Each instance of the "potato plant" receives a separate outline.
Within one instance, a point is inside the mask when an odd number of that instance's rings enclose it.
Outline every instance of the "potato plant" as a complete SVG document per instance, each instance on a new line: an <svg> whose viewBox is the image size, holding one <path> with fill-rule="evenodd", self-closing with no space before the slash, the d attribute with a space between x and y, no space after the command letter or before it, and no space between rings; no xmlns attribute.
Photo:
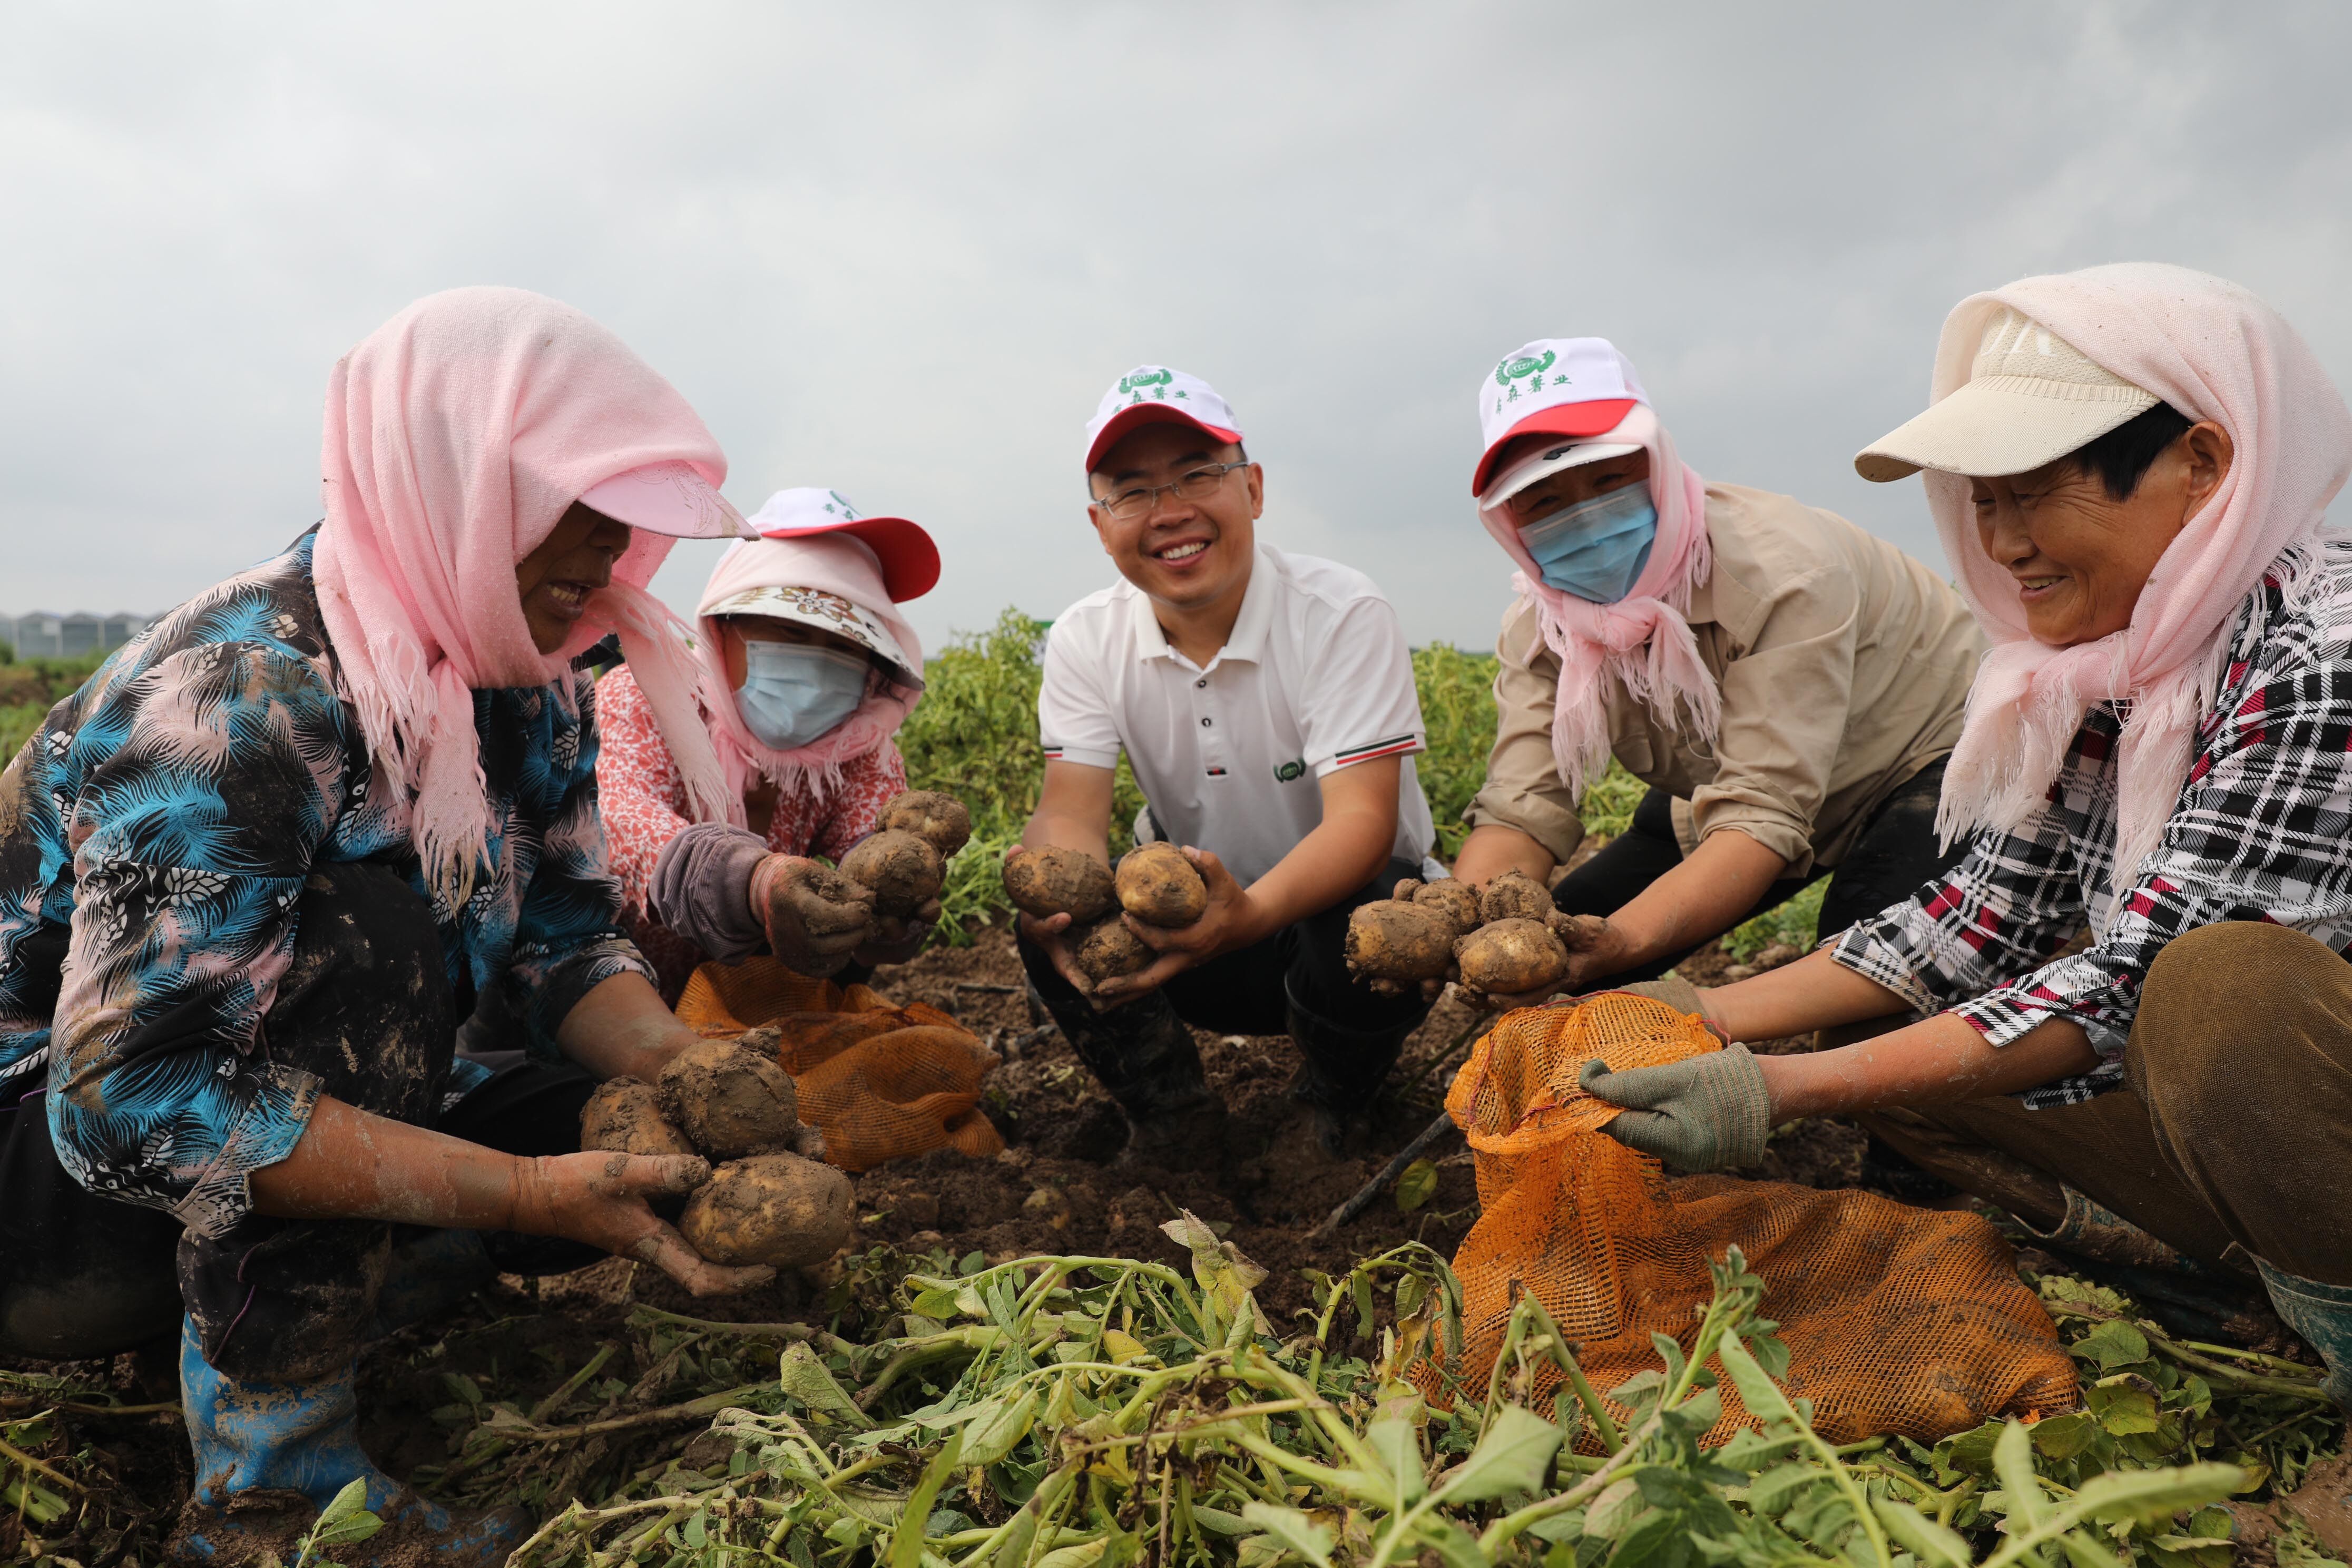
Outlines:
<svg viewBox="0 0 2352 1568"><path fill-rule="evenodd" d="M2185 1563L2217 1568L2219 1500L2250 1484L2246 1466L2200 1458L2193 1422L2179 1428L2186 1463L2148 1466L2087 1436L2053 1462L2039 1427L2007 1422L1926 1448L1906 1442L1829 1445L1774 1380L1786 1357L1759 1310L1763 1287L1733 1249L1715 1269L1715 1298L1684 1343L1659 1337L1660 1364L1612 1391L1633 1416L1616 1424L1541 1306L1521 1299L1491 1374L1475 1385L1447 1379L1435 1406L1405 1376L1425 1356L1460 1347L1460 1289L1441 1257L1408 1243L1316 1284L1317 1307L1288 1326L1266 1321L1252 1292L1264 1272L1189 1213L1165 1227L1191 1257L1188 1269L1123 1258L1034 1257L905 1279L896 1333L862 1345L803 1330L783 1346L772 1384L741 1391L696 1443L704 1468L674 1468L594 1505L577 1503L551 1519L514 1558L517 1568L787 1563L805 1568L1119 1568L1130 1563L1477 1568L1505 1562L1559 1568L1846 1563L1881 1568ZM1727 1375L1761 1427L1705 1450ZM498 1425L505 1441L533 1441L528 1422ZM1532 1393L1557 1368L1565 1382L1548 1402ZM2279 1396L2309 1405L2307 1379ZM1369 1360L1339 1352L1377 1336ZM737 1325L744 1335L774 1335L783 1325Z"/></svg>

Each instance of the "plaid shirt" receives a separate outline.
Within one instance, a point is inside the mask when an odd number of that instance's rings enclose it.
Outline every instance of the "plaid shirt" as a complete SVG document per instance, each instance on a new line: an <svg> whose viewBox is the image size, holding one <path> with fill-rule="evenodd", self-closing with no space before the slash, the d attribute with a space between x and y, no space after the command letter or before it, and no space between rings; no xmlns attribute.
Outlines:
<svg viewBox="0 0 2352 1568"><path fill-rule="evenodd" d="M2019 1097L2033 1108L2078 1103L2121 1084L2125 1054L2149 965L2174 937L2217 921L2263 921L2299 930L2342 953L2352 944L2352 542L2333 537L2284 553L2247 598L2231 633L2230 659L2216 700L2200 721L2194 761L2158 848L2117 887L2117 712L2103 703L2085 715L2043 806L2011 833L1984 832L1950 874L1836 939L1834 961L1895 992L1923 1015L1948 1007L2000 1047L2057 1016L2084 1027L2103 1060L2089 1073L2043 1085ZM2087 926L2094 940L2084 951L2055 956Z"/></svg>

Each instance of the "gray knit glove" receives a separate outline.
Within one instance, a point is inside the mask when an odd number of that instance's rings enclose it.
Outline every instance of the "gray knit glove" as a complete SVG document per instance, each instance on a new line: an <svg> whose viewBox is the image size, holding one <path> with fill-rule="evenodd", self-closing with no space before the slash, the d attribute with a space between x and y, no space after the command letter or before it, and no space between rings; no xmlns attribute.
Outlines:
<svg viewBox="0 0 2352 1568"><path fill-rule="evenodd" d="M1760 1162L1770 1129L1769 1090L1760 1067L1744 1045L1736 1045L1668 1064L1612 1073L1601 1059L1587 1061L1579 1076L1580 1088L1597 1098L1628 1109L1601 1129L1626 1146L1658 1158L1679 1171L1700 1172L1743 1168Z"/></svg>

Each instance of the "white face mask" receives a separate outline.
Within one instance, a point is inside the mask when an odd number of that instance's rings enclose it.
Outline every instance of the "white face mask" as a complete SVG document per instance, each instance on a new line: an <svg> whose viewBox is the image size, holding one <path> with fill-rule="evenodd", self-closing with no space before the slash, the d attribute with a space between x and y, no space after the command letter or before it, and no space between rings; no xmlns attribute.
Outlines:
<svg viewBox="0 0 2352 1568"><path fill-rule="evenodd" d="M735 694L738 710L747 728L762 744L775 751L793 751L822 738L855 712L864 699L870 663L864 654L818 646L748 640L744 644L746 677Z"/></svg>

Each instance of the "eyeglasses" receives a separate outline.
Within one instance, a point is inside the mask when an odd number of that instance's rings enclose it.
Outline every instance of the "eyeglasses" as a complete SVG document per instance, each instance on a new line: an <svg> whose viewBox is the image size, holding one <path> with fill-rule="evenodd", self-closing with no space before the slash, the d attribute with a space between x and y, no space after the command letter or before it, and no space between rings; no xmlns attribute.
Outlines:
<svg viewBox="0 0 2352 1568"><path fill-rule="evenodd" d="M1172 482L1155 486L1134 486L1104 497L1090 496L1091 502L1118 521L1137 521L1149 515L1156 507L1160 491L1171 491L1181 500L1202 501L1214 495L1227 473L1250 466L1245 460L1207 465L1188 470Z"/></svg>

